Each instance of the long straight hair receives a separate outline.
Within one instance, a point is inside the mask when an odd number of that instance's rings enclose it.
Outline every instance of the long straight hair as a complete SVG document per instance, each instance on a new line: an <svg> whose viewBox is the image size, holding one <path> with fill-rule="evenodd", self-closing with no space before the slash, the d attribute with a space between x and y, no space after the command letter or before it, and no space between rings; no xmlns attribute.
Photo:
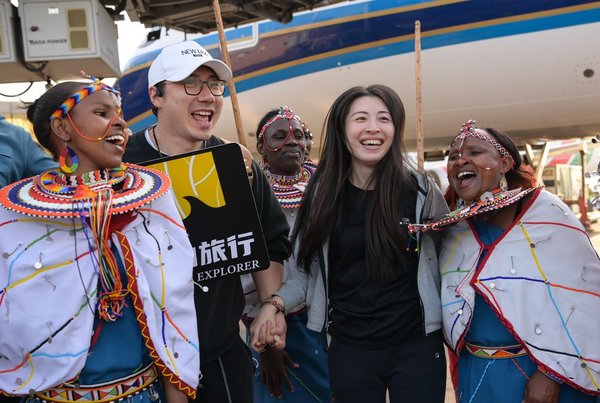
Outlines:
<svg viewBox="0 0 600 403"><path fill-rule="evenodd" d="M384 85L373 85L366 87L354 87L341 94L334 102L327 115L324 127L324 143L318 168L307 187L292 236L292 242L299 242L297 253L297 260L300 267L307 270L321 248L330 237L340 233L342 226L342 216L345 184L349 179L352 169L352 159L345 130L345 125L352 103L359 98L367 96L381 99L390 112L394 128L394 134L391 147L385 156L378 162L368 183L374 188L372 197L368 198L365 220L366 252L367 265L371 274L381 279L394 278L398 270L393 267L396 262L403 262L407 240L401 228L401 216L404 211L404 196L409 188L416 188L407 167L410 163L406 157L403 142L403 135L405 123L405 111L401 100L394 90Z"/></svg>

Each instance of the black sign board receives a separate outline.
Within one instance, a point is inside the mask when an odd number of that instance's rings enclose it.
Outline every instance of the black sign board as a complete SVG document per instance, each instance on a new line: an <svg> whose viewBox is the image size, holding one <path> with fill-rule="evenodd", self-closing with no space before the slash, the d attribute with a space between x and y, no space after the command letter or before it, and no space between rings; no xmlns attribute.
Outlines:
<svg viewBox="0 0 600 403"><path fill-rule="evenodd" d="M201 283L231 275L238 275L268 268L270 263L266 246L239 144L231 143L176 156L149 161L143 164L166 173L171 179L178 208L196 255L196 265L194 269L194 282Z"/></svg>

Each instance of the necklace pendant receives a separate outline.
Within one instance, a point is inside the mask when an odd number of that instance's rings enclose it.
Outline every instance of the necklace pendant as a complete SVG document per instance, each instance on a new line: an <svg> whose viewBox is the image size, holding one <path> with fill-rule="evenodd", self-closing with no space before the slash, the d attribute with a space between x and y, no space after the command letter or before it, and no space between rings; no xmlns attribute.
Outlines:
<svg viewBox="0 0 600 403"><path fill-rule="evenodd" d="M484 192L480 197L480 201L490 201L494 199L494 194L490 191L486 191L488 192Z"/></svg>
<svg viewBox="0 0 600 403"><path fill-rule="evenodd" d="M92 198L94 196L94 192L92 190L89 186L84 184L81 184L76 187L75 192L73 196L73 199L79 200Z"/></svg>

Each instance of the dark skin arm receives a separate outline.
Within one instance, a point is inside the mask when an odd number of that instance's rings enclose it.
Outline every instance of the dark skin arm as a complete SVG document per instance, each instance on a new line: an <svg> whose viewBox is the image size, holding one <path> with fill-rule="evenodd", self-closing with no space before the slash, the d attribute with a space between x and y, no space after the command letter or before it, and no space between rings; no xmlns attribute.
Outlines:
<svg viewBox="0 0 600 403"><path fill-rule="evenodd" d="M182 391L178 390L175 386L168 381L169 380L164 379L164 386L166 399L168 403L188 403L188 398Z"/></svg>
<svg viewBox="0 0 600 403"><path fill-rule="evenodd" d="M285 350L280 350L272 348L261 353L259 357L261 370L261 381L267 386L271 396L275 396L280 399L283 397L282 385L288 389L290 393L294 392L293 385L288 376L286 368L297 368L300 366L291 359Z"/></svg>
<svg viewBox="0 0 600 403"><path fill-rule="evenodd" d="M559 399L560 385L539 371L537 371L531 375L527 383L525 392L524 403L558 403Z"/></svg>

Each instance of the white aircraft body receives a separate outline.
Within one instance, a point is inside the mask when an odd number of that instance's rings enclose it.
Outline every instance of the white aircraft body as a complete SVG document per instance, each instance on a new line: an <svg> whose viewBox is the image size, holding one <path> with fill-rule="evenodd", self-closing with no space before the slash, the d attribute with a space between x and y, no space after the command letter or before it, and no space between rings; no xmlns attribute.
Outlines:
<svg viewBox="0 0 600 403"><path fill-rule="evenodd" d="M345 2L296 14L290 23L284 24L266 20L230 29L226 33L246 140L253 148L256 125L265 112L281 105L287 105L303 117L315 135L316 153L325 116L334 99L345 90L355 85L386 84L399 92L407 110L406 143L411 150L416 148L416 105L414 25L417 19L421 25L421 58L424 141L426 150L443 149L465 121L473 117L483 127L495 127L508 132L519 143L550 139L582 137L600 134L600 1L557 0L547 1L378 0ZM141 47L117 83L123 94L125 116L134 131L150 126L155 120L147 93L147 69L162 47L184 39L182 33L171 31L160 39ZM231 140L237 139L232 109L228 99L215 134ZM201 44L216 57L221 57L217 33L186 36Z"/></svg>

